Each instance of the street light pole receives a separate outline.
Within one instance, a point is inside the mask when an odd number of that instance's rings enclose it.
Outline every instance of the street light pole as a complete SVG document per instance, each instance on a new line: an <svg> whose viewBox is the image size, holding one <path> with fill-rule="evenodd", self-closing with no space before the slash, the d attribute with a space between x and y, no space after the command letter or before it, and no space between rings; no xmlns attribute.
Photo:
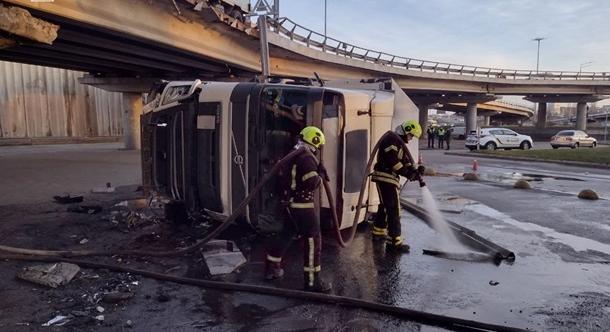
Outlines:
<svg viewBox="0 0 610 332"><path fill-rule="evenodd" d="M590 66L593 62L594 61L587 61L589 62L581 63L579 69L579 73L582 73L582 69Z"/></svg>
<svg viewBox="0 0 610 332"><path fill-rule="evenodd" d="M536 73L540 72L539 71L539 67L540 51L540 42L546 38L542 37L537 37L531 40L533 41L537 41L537 56Z"/></svg>
<svg viewBox="0 0 610 332"><path fill-rule="evenodd" d="M327 35L327 0L324 0L324 36L326 39Z"/></svg>

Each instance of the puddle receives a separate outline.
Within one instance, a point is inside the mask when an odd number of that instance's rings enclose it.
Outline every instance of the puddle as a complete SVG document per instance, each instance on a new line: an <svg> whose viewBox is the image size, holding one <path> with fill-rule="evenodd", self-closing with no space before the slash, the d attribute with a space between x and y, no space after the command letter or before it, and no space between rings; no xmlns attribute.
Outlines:
<svg viewBox="0 0 610 332"><path fill-rule="evenodd" d="M574 250L579 251L595 250L606 254L610 254L610 245L593 240L565 233L559 232L553 229L527 222L523 222L516 220L504 213L482 204L474 204L465 207L465 209L506 223L528 232L540 232L544 234L544 236L572 247Z"/></svg>
<svg viewBox="0 0 610 332"><path fill-rule="evenodd" d="M511 184L518 180L524 180L530 182L541 182L545 180L566 181L584 182L585 180L577 178L571 177L548 175L543 174L529 173L512 172L510 173L482 173L478 174L481 179L494 182L507 183Z"/></svg>

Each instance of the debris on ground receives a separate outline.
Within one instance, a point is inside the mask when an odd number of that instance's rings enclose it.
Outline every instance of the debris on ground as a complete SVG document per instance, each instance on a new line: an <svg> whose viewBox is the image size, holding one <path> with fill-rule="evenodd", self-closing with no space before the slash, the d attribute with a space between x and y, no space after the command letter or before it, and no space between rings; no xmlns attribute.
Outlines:
<svg viewBox="0 0 610 332"><path fill-rule="evenodd" d="M436 176L437 174L436 170L432 168L428 167L426 168L425 168L424 172L424 176Z"/></svg>
<svg viewBox="0 0 610 332"><path fill-rule="evenodd" d="M203 248L203 256L211 275L218 275L227 274L232 272L247 261L245 257L237 247L234 242L225 240L214 240L207 243Z"/></svg>
<svg viewBox="0 0 610 332"><path fill-rule="evenodd" d="M529 182L523 179L521 179L516 181L513 187L516 189L531 189L531 186Z"/></svg>
<svg viewBox="0 0 610 332"><path fill-rule="evenodd" d="M467 181L478 181L480 180L479 176L475 173L464 173L463 175L463 179Z"/></svg>
<svg viewBox="0 0 610 332"><path fill-rule="evenodd" d="M62 326L69 322L70 321L68 316L59 315L55 317L43 324L42 325L43 327L56 326Z"/></svg>
<svg viewBox="0 0 610 332"><path fill-rule="evenodd" d="M106 303L117 303L130 299L134 296L134 293L130 292L111 291L111 292L104 293L102 296L102 301Z"/></svg>
<svg viewBox="0 0 610 332"><path fill-rule="evenodd" d="M105 310L103 307L99 306L97 306L96 309L99 313L103 313Z"/></svg>
<svg viewBox="0 0 610 332"><path fill-rule="evenodd" d="M84 238L78 242L82 245L87 243L90 241L86 238Z"/></svg>
<svg viewBox="0 0 610 332"><path fill-rule="evenodd" d="M84 197L79 195L80 196L71 196L69 193L68 195L60 196L53 196L53 200L54 199L56 203L63 204L70 204L83 202Z"/></svg>
<svg viewBox="0 0 610 332"><path fill-rule="evenodd" d="M99 316L95 316L94 319L100 321L104 321L105 318L104 315L97 315Z"/></svg>
<svg viewBox="0 0 610 332"><path fill-rule="evenodd" d="M116 189L116 188L112 186L110 182L108 182L105 187L96 187L92 189L92 193L114 193Z"/></svg>
<svg viewBox="0 0 610 332"><path fill-rule="evenodd" d="M21 272L17 274L17 277L24 280L54 288L69 283L80 270L80 266L69 263L54 263L52 264L48 264L32 266L24 268Z"/></svg>
<svg viewBox="0 0 610 332"><path fill-rule="evenodd" d="M590 189L584 189L578 194L578 198L582 199L593 200L598 200L599 198L599 197L596 192Z"/></svg>
<svg viewBox="0 0 610 332"><path fill-rule="evenodd" d="M490 280L489 283L489 285L494 286L500 285L499 284L499 282L498 281Z"/></svg>
<svg viewBox="0 0 610 332"><path fill-rule="evenodd" d="M109 217L105 218L115 225L124 228L129 229L149 224L157 224L163 217L163 210L164 202L161 198L154 197L150 198L144 198L122 201L113 205L112 210Z"/></svg>
<svg viewBox="0 0 610 332"><path fill-rule="evenodd" d="M74 205L76 206L72 206L68 207L67 211L70 212L78 213L95 214L100 212L104 209L100 206L98 205Z"/></svg>

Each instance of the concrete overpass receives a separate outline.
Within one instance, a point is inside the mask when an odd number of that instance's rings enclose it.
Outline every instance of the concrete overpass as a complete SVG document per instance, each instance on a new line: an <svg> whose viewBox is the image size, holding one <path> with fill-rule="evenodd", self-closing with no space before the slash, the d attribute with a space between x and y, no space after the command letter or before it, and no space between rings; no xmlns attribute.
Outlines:
<svg viewBox="0 0 610 332"><path fill-rule="evenodd" d="M435 107L438 110L449 111L469 115L469 109L476 107L477 111L477 115L483 117L485 126L489 126L492 119L496 120L500 120L504 122L515 122L519 120L531 118L534 114L534 110L528 107L498 100L481 103L477 103L473 106L472 103L453 103L441 104Z"/></svg>
<svg viewBox="0 0 610 332"><path fill-rule="evenodd" d="M0 50L0 59L4 60L86 71L91 75L81 82L114 91L131 92L145 92L152 81L161 78L201 78L213 80L244 80L260 73L259 29L231 18L211 6L204 5L200 11L194 9L192 0L176 0L176 7L171 1L105 0L103 6L98 2L83 0L56 0L52 2L33 2L29 0L1 0L4 6L18 6L25 9L34 17L59 26L58 36L50 45L39 43L5 29L3 36L18 43ZM301 77L311 77L315 71L325 79L357 79L365 77L393 77L417 103L417 94L425 94L441 103L442 95L453 94L456 98L452 101L470 103L467 123L472 126L477 114L476 104L499 95L526 95L543 98L548 95L569 95L577 99L610 94L610 73L540 72L459 65L407 58L372 50L322 36L287 19L271 22L268 35L270 46L270 70L273 75ZM421 111L427 110L429 104L419 103ZM134 93L131 105L136 105L138 96Z"/></svg>

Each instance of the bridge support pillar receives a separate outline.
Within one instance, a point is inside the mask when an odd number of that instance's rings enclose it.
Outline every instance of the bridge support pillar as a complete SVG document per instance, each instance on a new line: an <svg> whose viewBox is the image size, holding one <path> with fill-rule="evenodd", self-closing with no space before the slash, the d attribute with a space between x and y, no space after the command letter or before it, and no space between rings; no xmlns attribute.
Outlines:
<svg viewBox="0 0 610 332"><path fill-rule="evenodd" d="M545 102L539 102L538 104L537 117L536 127L539 128L546 128L547 107L547 103Z"/></svg>
<svg viewBox="0 0 610 332"><path fill-rule="evenodd" d="M468 135L472 130L476 130L477 128L477 103L475 102L468 102L467 105L467 110L465 118L466 135Z"/></svg>
<svg viewBox="0 0 610 332"><path fill-rule="evenodd" d="M577 103L576 116L576 129L579 130L586 130L587 118L587 106L585 102L579 102Z"/></svg>
<svg viewBox="0 0 610 332"><path fill-rule="evenodd" d="M140 123L140 117L143 111L142 96L140 93L123 93L123 112L122 116L123 134L125 149L132 150L138 150L141 148Z"/></svg>
<svg viewBox="0 0 610 332"><path fill-rule="evenodd" d="M491 116L484 116L483 119L483 126L490 126L490 124Z"/></svg>
<svg viewBox="0 0 610 332"><path fill-rule="evenodd" d="M428 105L418 105L419 113L419 122L422 128L424 134L426 131L427 127L429 110Z"/></svg>

